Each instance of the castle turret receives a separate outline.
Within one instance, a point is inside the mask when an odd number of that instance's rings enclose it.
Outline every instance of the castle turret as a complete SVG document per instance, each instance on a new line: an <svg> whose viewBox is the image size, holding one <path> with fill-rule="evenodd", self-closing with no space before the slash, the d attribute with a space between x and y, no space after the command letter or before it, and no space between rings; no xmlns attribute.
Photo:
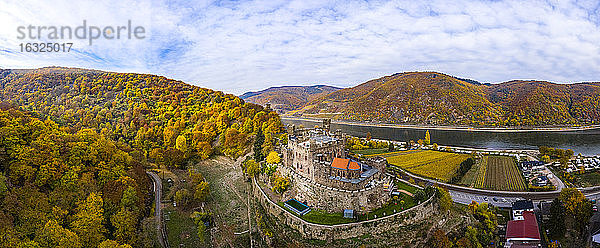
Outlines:
<svg viewBox="0 0 600 248"><path fill-rule="evenodd" d="M322 122L323 127L321 128L327 132L331 131L330 130L331 123L331 119L323 119Z"/></svg>

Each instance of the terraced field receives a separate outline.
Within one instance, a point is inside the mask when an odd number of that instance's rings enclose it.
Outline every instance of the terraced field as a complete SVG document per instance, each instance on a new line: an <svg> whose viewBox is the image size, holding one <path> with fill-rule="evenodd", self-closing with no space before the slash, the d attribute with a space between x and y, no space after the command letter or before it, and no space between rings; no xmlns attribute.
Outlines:
<svg viewBox="0 0 600 248"><path fill-rule="evenodd" d="M452 177L463 161L470 157L470 155L435 151L413 151L409 152L399 153L386 158L391 165L397 166L414 174L439 180L447 183Z"/></svg>
<svg viewBox="0 0 600 248"><path fill-rule="evenodd" d="M526 191L526 186L522 176L513 158L505 156L485 156L480 161L477 178L474 184L474 187L483 189L507 191Z"/></svg>

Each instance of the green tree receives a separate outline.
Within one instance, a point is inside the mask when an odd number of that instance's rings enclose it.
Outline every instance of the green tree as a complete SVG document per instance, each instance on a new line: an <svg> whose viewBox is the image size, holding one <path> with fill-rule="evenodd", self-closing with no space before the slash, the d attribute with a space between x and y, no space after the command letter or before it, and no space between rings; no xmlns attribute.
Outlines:
<svg viewBox="0 0 600 248"><path fill-rule="evenodd" d="M210 191L208 182L204 181L200 182L195 186L194 199L198 200L199 201L205 201Z"/></svg>
<svg viewBox="0 0 600 248"><path fill-rule="evenodd" d="M253 177L259 173L260 172L260 168L258 163L254 160L249 160L245 162L246 166L246 174L247 172L248 176Z"/></svg>
<svg viewBox="0 0 600 248"><path fill-rule="evenodd" d="M290 182L289 178L280 176L281 175L275 174L272 177L271 181L272 185L272 191L280 194L286 191L288 188L290 184Z"/></svg>
<svg viewBox="0 0 600 248"><path fill-rule="evenodd" d="M427 200L428 197L425 191L420 189L418 190L416 190L416 191L413 197L414 197L414 201L418 203L419 204L424 201Z"/></svg>
<svg viewBox="0 0 600 248"><path fill-rule="evenodd" d="M545 163L549 163L550 161L550 157L547 155L543 155L541 159L541 161L543 161Z"/></svg>
<svg viewBox="0 0 600 248"><path fill-rule="evenodd" d="M179 190L175 193L174 200L179 206L183 207L187 207L191 199L191 196L189 190L184 188Z"/></svg>
<svg viewBox="0 0 600 248"><path fill-rule="evenodd" d="M550 233L550 237L555 240L561 239L565 234L566 229L565 224L565 210L560 200L557 198L552 201L550 208L550 217L547 225L549 229Z"/></svg>
<svg viewBox="0 0 600 248"><path fill-rule="evenodd" d="M8 187L6 177L2 174L0 174L0 201L5 196L8 191Z"/></svg>
<svg viewBox="0 0 600 248"><path fill-rule="evenodd" d="M437 191L438 203L442 211L448 211L452 206L452 199L450 193L446 190L442 188L437 187Z"/></svg>
<svg viewBox="0 0 600 248"><path fill-rule="evenodd" d="M138 200L137 192L135 188L132 186L128 186L128 187L123 193L123 195L121 199L121 206L127 208L131 210L137 209L138 208L137 204Z"/></svg>
<svg viewBox="0 0 600 248"><path fill-rule="evenodd" d="M265 138L261 128L258 128L257 133L255 137L254 147L253 152L254 150L254 160L258 162L262 161L264 157L263 156L262 152L262 148Z"/></svg>

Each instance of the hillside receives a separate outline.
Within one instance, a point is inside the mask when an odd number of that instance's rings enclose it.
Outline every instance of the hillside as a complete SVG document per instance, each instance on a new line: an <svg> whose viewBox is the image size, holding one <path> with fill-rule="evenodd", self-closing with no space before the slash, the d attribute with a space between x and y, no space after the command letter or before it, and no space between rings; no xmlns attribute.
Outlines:
<svg viewBox="0 0 600 248"><path fill-rule="evenodd" d="M188 164L219 154L235 158L247 153L254 137L260 130L264 135L263 151L267 153L275 146L283 127L277 114L258 105L245 102L236 96L194 86L155 75L107 72L83 69L51 67L31 70L0 70L0 247L154 247L152 237L156 229L142 224L144 219L152 214L151 207L150 182L144 170L158 167L185 169ZM207 188L199 187L188 193L199 199L207 193ZM194 183L205 181L202 175L194 176Z"/></svg>
<svg viewBox="0 0 600 248"><path fill-rule="evenodd" d="M324 85L316 85L314 86L295 86L273 87L257 92L247 92L240 96L240 98L253 103L259 104L264 106L265 104L270 103L273 109L280 113L285 113L303 106L307 103L320 97L322 97L330 93L342 89L336 87Z"/></svg>
<svg viewBox="0 0 600 248"><path fill-rule="evenodd" d="M539 126L596 124L600 123L600 83L559 84L537 81L513 81L497 84L482 84L472 80L466 80L435 72L407 72L372 80L350 88L340 90L311 101L301 108L290 112L291 115L302 117L329 117L335 119L349 121L436 125L483 126Z"/></svg>

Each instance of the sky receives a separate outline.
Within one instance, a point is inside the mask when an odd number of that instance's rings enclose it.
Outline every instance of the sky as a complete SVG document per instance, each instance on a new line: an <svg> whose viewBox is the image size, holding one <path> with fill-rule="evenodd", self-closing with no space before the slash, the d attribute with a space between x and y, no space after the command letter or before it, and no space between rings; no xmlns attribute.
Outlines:
<svg viewBox="0 0 600 248"><path fill-rule="evenodd" d="M464 78L493 83L519 79L535 79L562 83L600 80L600 1L464 1L326 1L322 0L280 1L180 1L174 0L96 1L0 0L0 68L36 68L48 66L80 67L114 71L158 74L192 84L236 94L264 89L273 86L326 84L343 87L355 86L368 80L404 71L436 71ZM89 40L69 39L50 39L42 29L42 39L27 37L19 40L19 26L66 26L74 28L82 25L85 19L87 26L110 27L124 26L130 21L134 27L141 26L145 30L143 39L98 39L89 44ZM21 44L33 42L73 43L72 51L46 53L21 51Z"/></svg>

